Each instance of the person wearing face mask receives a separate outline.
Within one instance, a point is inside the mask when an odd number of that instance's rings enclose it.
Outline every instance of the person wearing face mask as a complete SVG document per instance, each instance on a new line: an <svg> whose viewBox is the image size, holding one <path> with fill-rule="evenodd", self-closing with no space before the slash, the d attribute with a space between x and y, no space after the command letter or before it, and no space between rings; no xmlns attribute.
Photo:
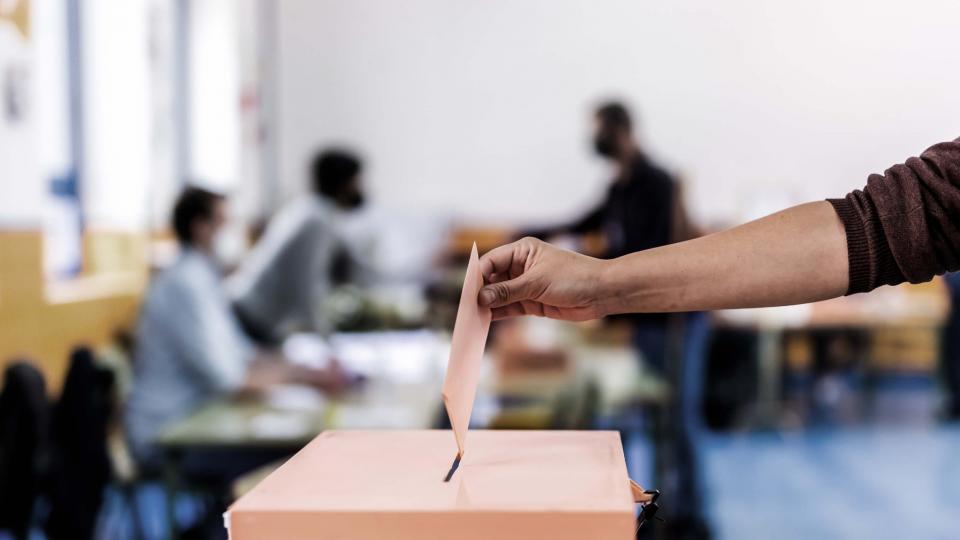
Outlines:
<svg viewBox="0 0 960 540"><path fill-rule="evenodd" d="M292 201L271 220L264 235L227 283L237 313L245 329L256 341L274 344L293 331L310 331L325 334L331 329L323 312L322 305L330 290L332 276L342 256L359 264L361 246L345 237L343 224L365 203L361 182L362 162L352 152L336 149L329 149L317 153L310 163L311 193Z"/></svg>
<svg viewBox="0 0 960 540"><path fill-rule="evenodd" d="M626 106L620 102L612 101L601 104L595 109L592 142L593 152L613 165L614 173L603 201L581 218L572 223L536 231L529 235L541 238L563 235L581 235L601 233L603 241L602 258L613 258L689 238L688 225L679 222L681 217L678 184L670 175L652 161L641 149L633 133L633 120ZM661 317L649 317L651 321Z"/></svg>
<svg viewBox="0 0 960 540"><path fill-rule="evenodd" d="M613 166L614 173L603 201L580 219L570 224L526 233L541 239L562 235L583 236L597 233L601 239L600 258L611 259L692 238L697 235L686 219L681 199L679 183L644 153L633 133L633 120L626 106L620 102L611 101L600 104L594 111L593 151ZM702 486L695 442L698 429L703 367L706 343L709 332L706 316L701 313L681 314L643 313L626 315L632 327L633 343L647 365L667 379L675 390L672 402L666 413L669 419L667 443L661 446L666 456L666 477L661 484L666 507L671 511L670 522L676 533L695 538L709 538L709 532L702 514Z"/></svg>
<svg viewBox="0 0 960 540"><path fill-rule="evenodd" d="M290 364L280 354L254 346L240 328L222 284L221 269L214 255L215 240L225 221L226 202L223 196L203 189L189 187L178 197L173 214L173 225L181 250L177 260L153 279L142 306L136 333L133 385L125 410L125 431L134 457L141 466L149 470L159 467L161 455L153 442L166 426L190 414L210 399L227 394L255 392L274 384L289 382L307 383L324 390L338 390L346 383L346 377L335 365L329 369L319 370ZM210 452L184 456L181 462L185 476L199 475L226 481L276 456L226 455Z"/></svg>
<svg viewBox="0 0 960 540"><path fill-rule="evenodd" d="M544 239L563 234L576 235L599 234L602 240L601 258L612 259L628 254L662 246L685 238L687 228L679 226L679 190L677 182L666 172L655 164L641 149L633 133L633 120L626 106L620 102L613 101L600 104L595 110L592 146L596 154L613 165L614 173L603 201L580 219L571 224L535 232L529 235ZM629 315L634 331L634 341L648 363L662 372L666 365L668 315L660 313Z"/></svg>

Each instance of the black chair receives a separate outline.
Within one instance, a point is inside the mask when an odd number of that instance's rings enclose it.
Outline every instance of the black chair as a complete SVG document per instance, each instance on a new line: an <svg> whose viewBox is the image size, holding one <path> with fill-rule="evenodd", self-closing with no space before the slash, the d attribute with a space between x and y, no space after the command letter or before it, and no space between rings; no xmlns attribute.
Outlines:
<svg viewBox="0 0 960 540"><path fill-rule="evenodd" d="M49 496L50 510L45 529L50 540L67 539L83 540L93 538L106 487L111 477L111 465L107 443L107 432L114 409L114 376L112 372L96 365L93 354L87 347L79 347L72 353L69 367L60 397L53 410L52 433L55 452L53 477Z"/></svg>
<svg viewBox="0 0 960 540"><path fill-rule="evenodd" d="M24 361L13 362L5 371L3 388L0 392L0 529L8 530L15 538L26 539L29 535L36 501L43 491L50 464L50 411L43 376L37 368Z"/></svg>

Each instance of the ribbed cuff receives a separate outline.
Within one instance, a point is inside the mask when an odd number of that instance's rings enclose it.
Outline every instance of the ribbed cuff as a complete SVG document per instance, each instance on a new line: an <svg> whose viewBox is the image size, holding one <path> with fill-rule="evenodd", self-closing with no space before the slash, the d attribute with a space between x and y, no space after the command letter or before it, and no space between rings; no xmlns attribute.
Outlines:
<svg viewBox="0 0 960 540"><path fill-rule="evenodd" d="M898 237L891 239L877 218L870 193L855 191L843 199L828 199L844 224L847 237L847 247L849 266L849 283L846 295L870 291L882 285L896 285L907 280L891 249L891 243L897 242L902 244L910 239Z"/></svg>
<svg viewBox="0 0 960 540"><path fill-rule="evenodd" d="M867 232L863 220L855 207L848 198L842 199L828 199L843 223L845 228L849 270L849 282L846 294L850 295L871 290L871 255Z"/></svg>

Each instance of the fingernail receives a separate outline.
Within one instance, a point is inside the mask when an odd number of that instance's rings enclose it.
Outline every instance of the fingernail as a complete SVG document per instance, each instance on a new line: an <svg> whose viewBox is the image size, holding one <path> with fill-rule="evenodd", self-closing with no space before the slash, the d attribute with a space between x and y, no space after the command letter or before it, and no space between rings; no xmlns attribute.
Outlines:
<svg viewBox="0 0 960 540"><path fill-rule="evenodd" d="M496 292L486 288L481 290L479 297L479 304L485 307L490 305L494 303L496 299Z"/></svg>

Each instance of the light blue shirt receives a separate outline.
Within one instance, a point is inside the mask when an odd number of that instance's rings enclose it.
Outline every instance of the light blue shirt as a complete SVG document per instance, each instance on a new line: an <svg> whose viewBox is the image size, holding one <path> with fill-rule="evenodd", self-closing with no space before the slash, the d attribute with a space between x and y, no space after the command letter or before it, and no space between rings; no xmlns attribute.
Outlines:
<svg viewBox="0 0 960 540"><path fill-rule="evenodd" d="M138 326L134 366L134 381L125 413L125 423L128 439L135 457L142 462L155 459L152 442L168 424L188 415L211 398L236 390L245 380L247 369L254 353L253 346L240 328L223 287L218 267L210 257L194 249L185 248L174 264L165 270L152 282L143 305Z"/></svg>

